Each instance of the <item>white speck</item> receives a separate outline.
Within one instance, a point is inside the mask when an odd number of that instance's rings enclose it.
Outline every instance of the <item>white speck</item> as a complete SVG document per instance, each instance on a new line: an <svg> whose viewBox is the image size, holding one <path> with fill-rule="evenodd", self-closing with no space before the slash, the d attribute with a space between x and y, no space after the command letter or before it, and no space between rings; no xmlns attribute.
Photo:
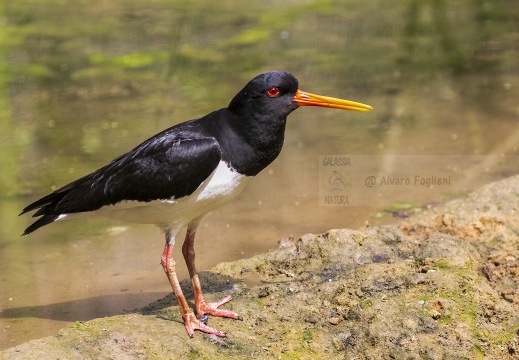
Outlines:
<svg viewBox="0 0 519 360"><path fill-rule="evenodd" d="M116 235L123 232L127 230L129 228L126 226L114 226L108 229L108 233L111 235Z"/></svg>
<svg viewBox="0 0 519 360"><path fill-rule="evenodd" d="M274 172L274 170L273 169L269 169L268 172L268 174L272 175Z"/></svg>

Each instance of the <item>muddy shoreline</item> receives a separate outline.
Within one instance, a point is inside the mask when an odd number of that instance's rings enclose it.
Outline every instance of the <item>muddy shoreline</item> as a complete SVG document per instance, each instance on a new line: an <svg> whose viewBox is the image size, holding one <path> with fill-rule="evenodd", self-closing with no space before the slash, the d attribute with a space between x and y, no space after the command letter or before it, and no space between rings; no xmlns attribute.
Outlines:
<svg viewBox="0 0 519 360"><path fill-rule="evenodd" d="M519 254L519 175L486 186L462 198L390 226L369 226L357 230L339 229L316 235L310 234L284 243L282 248L247 259L218 265L210 271L201 273L200 278L209 301L231 294L234 299L225 307L241 314L244 321L210 318L209 325L228 333L227 338L218 338L197 332L192 340L186 335L177 306L170 296L128 314L74 323L50 337L31 341L1 352L0 359L58 358L63 359L160 359L164 358L251 359L372 359L385 358L428 359L459 358L512 359L519 358ZM189 283L184 282L185 293L190 294Z"/></svg>

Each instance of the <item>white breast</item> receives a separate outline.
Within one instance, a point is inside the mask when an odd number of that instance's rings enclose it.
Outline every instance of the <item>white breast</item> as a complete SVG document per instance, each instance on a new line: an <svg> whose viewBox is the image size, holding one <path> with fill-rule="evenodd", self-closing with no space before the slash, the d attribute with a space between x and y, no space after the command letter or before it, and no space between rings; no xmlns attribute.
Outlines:
<svg viewBox="0 0 519 360"><path fill-rule="evenodd" d="M197 202L215 202L224 201L226 202L235 198L243 189L252 177L250 177L243 175L232 169L231 170L225 162L221 161L220 162L215 170L207 180L192 194Z"/></svg>
<svg viewBox="0 0 519 360"><path fill-rule="evenodd" d="M221 161L213 172L199 187L195 192L188 196L178 199L157 200L148 202L126 201L104 207L92 213L92 215L106 217L136 223L155 224L162 228L174 228L179 229L183 226L187 225L190 221L227 204L238 196L252 177L243 175L229 168L225 162Z"/></svg>

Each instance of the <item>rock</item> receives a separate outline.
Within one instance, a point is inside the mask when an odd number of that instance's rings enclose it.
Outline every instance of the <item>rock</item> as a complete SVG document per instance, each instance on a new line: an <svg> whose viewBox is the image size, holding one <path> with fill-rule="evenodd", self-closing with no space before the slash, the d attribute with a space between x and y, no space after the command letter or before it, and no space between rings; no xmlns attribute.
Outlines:
<svg viewBox="0 0 519 360"><path fill-rule="evenodd" d="M337 325L343 320L342 317L332 317L328 319L329 323L333 325Z"/></svg>

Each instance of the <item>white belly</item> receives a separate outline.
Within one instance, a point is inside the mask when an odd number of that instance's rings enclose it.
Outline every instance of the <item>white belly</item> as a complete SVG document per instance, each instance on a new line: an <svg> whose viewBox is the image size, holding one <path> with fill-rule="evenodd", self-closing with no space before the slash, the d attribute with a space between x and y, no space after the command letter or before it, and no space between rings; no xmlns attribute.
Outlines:
<svg viewBox="0 0 519 360"><path fill-rule="evenodd" d="M104 207L92 213L92 215L106 217L136 223L154 224L164 229L171 228L179 229L195 219L209 212L225 205L238 196L252 177L242 175L231 169L221 160L216 169L199 187L193 194L179 199L157 200L148 202L126 201Z"/></svg>

